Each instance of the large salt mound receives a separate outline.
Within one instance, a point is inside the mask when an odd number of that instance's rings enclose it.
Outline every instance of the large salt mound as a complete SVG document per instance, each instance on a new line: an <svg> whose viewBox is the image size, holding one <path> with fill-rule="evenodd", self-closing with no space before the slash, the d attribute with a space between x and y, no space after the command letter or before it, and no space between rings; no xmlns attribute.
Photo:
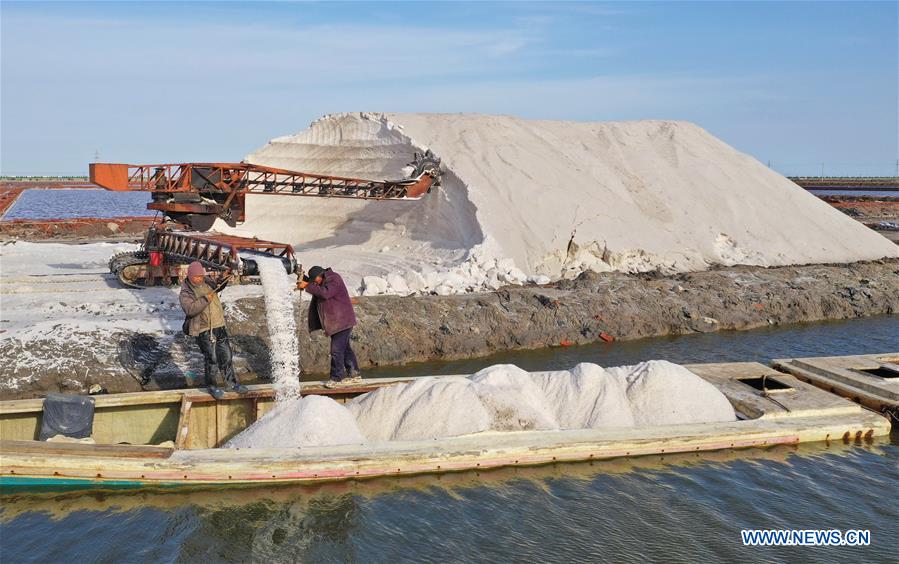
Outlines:
<svg viewBox="0 0 899 564"><path fill-rule="evenodd" d="M224 446L228 448L287 448L329 446L349 444L362 444L367 441L360 431L352 414L342 405L327 397L314 395L303 398L298 397L284 401L280 401L268 412L252 425L228 441Z"/></svg>
<svg viewBox="0 0 899 564"><path fill-rule="evenodd" d="M896 246L764 166L690 123L665 121L611 122L533 121L504 116L441 114L337 114L321 118L300 134L278 138L245 158L249 162L311 172L373 178L398 178L413 152L429 148L442 158L446 172L442 186L416 202L374 202L278 196L250 196L247 201L247 222L237 232L294 243L307 263L331 264L358 287L362 276L417 270L428 280L408 279L387 292L406 293L409 282L443 294L520 281L524 275L570 276L584 270L698 270L714 264L774 265L845 262L899 255ZM512 258L501 266L495 259Z"/></svg>
<svg viewBox="0 0 899 564"><path fill-rule="evenodd" d="M494 365L478 372L470 377L473 389L491 417L490 429L498 431L542 430L555 429L559 427L555 414L555 410L541 388L535 384L531 374L514 365Z"/></svg>
<svg viewBox="0 0 899 564"><path fill-rule="evenodd" d="M616 367L607 369L608 373L627 382L627 398L631 408L636 426L647 426L732 421L736 418L731 404L717 388L682 366L665 361L653 360L630 366Z"/></svg>

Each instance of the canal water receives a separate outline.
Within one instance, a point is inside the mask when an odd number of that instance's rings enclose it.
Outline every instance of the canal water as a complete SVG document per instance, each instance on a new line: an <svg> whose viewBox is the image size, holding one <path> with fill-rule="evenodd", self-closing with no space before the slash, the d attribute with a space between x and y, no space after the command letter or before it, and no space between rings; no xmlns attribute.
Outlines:
<svg viewBox="0 0 899 564"><path fill-rule="evenodd" d="M5 562L266 561L340 562L551 561L677 562L714 561L895 562L899 543L899 434L858 445L837 443L662 456L518 469L377 480L300 487L2 494L0 514L0 559ZM899 349L899 316L686 336L497 355L485 360L407 366L400 371L408 374L469 372L492 362L515 362L529 369L567 367L584 360L612 366L660 357L679 362L766 361L778 357L874 353ZM782 529L870 529L870 547L742 547L740 529ZM367 376L384 375L388 372L370 371Z"/></svg>
<svg viewBox="0 0 899 564"><path fill-rule="evenodd" d="M153 216L156 212L145 208L151 197L146 192L117 192L95 189L26 189L17 199L12 206L3 216L3 220L26 219L34 220L80 218L90 217L99 218L109 218L127 216Z"/></svg>

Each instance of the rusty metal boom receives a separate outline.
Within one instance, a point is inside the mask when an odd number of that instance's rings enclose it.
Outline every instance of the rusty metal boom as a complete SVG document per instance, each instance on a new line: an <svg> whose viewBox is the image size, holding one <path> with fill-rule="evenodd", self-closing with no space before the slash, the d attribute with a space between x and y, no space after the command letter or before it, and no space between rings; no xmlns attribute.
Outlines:
<svg viewBox="0 0 899 564"><path fill-rule="evenodd" d="M292 195L377 200L417 200L441 182L440 160L429 151L423 154L416 153L412 163L413 171L409 177L399 180L371 180L314 174L245 163L192 163L145 165L90 163L90 179L92 183L111 191L144 191L152 194L153 200L147 207L161 212L171 219L186 224L199 231L207 231L218 216L232 226L244 220L245 194Z"/></svg>

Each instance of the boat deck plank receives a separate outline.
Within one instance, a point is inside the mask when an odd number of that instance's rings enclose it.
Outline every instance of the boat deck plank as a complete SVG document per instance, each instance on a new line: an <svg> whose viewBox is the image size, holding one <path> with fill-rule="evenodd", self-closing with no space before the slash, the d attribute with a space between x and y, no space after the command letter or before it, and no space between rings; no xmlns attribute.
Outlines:
<svg viewBox="0 0 899 564"><path fill-rule="evenodd" d="M899 360L899 352L893 353L828 357L776 359L772 362L774 367L797 378L840 396L856 402L876 411L894 413L894 418L899 411L899 373L892 368ZM888 374L895 372L896 376L884 376L869 372L873 370Z"/></svg>
<svg viewBox="0 0 899 564"><path fill-rule="evenodd" d="M825 415L849 414L858 412L861 408L839 397L824 391L791 375L785 374L763 364L752 362L742 363L721 363L684 365L688 369L718 387L731 402L740 413L749 418L771 418ZM748 379L759 379L764 377L768 385L779 383L786 385L789 389L770 389L766 392L755 388L742 381Z"/></svg>

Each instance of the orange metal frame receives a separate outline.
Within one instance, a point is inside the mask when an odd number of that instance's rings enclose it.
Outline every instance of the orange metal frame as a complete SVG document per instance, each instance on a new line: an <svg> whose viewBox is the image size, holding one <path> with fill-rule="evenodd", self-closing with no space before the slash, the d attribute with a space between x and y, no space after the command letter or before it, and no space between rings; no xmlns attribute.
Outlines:
<svg viewBox="0 0 899 564"><path fill-rule="evenodd" d="M292 245L250 238L216 234L199 236L195 234L166 231L160 231L156 233L152 249L161 251L167 255L173 255L185 261L197 260L208 266L216 266L237 268L239 261L239 249L259 252L278 258L293 260L294 254Z"/></svg>
<svg viewBox="0 0 899 564"><path fill-rule="evenodd" d="M170 193L191 192L228 194L227 200L222 204L224 208L230 208L234 197L245 193L337 197L384 200L407 199L418 199L428 192L439 175L439 171L426 171L417 178L397 181L378 181L312 174L244 163L191 163L148 165L140 165L101 163L90 163L90 182L111 191L141 191Z"/></svg>

